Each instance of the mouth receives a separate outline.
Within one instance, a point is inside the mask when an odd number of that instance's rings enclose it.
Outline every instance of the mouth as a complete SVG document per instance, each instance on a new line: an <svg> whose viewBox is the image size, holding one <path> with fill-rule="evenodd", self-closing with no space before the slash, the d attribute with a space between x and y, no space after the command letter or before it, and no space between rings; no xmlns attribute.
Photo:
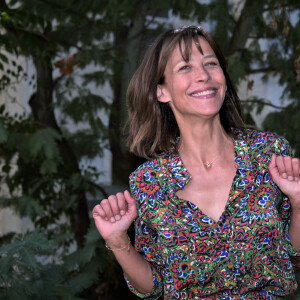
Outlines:
<svg viewBox="0 0 300 300"><path fill-rule="evenodd" d="M216 90L214 89L210 89L208 90L201 91L199 92L191 93L191 96L195 97L204 96L211 95L216 93Z"/></svg>

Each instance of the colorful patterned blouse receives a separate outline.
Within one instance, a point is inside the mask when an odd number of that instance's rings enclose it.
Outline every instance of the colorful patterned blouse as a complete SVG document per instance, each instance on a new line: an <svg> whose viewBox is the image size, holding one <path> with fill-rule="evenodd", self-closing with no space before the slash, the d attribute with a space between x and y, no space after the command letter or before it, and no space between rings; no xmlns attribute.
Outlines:
<svg viewBox="0 0 300 300"><path fill-rule="evenodd" d="M183 188L189 181L191 177L181 160L179 155L167 153L140 166L130 177L131 194L138 200L139 216L135 223L136 233L135 247L152 266L154 286L150 294L139 294L127 280L129 288L141 298L156 299L162 296L167 299L278 299L295 291L297 287L292 263L299 263L300 253L296 253L289 239L288 230L290 211L289 199L283 195L271 179L268 168L272 153L291 156L291 150L286 140L270 133L247 129L243 131L237 130L234 139L236 175L232 184L227 204L223 213L217 222L206 215L194 204L178 197L176 191Z"/></svg>

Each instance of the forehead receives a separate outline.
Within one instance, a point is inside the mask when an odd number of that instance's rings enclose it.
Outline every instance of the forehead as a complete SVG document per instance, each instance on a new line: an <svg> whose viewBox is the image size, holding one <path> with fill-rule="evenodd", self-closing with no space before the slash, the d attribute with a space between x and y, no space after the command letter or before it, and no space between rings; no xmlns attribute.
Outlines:
<svg viewBox="0 0 300 300"><path fill-rule="evenodd" d="M179 41L175 47L174 48L169 57L168 61L172 61L175 59L182 59L186 62L190 60L194 53L198 54L199 53L204 56L209 55L215 55L214 51L206 39L202 37L198 37L198 39L196 40L190 40L189 42L185 41Z"/></svg>

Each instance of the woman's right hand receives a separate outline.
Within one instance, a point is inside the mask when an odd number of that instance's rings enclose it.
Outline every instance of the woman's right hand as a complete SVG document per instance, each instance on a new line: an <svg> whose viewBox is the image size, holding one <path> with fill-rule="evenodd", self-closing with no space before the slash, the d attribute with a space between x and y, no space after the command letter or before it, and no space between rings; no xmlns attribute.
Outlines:
<svg viewBox="0 0 300 300"><path fill-rule="evenodd" d="M114 195L109 196L107 199L103 199L100 203L94 207L93 212L93 217L97 228L102 237L111 244L112 243L114 244L118 242L118 239L122 239L122 237L126 236L128 229L134 220L138 215L136 204L136 200L132 198L129 192L125 191L124 193L118 193Z"/></svg>
<svg viewBox="0 0 300 300"><path fill-rule="evenodd" d="M136 204L136 200L132 198L128 191L110 196L106 199L102 200L99 204L94 207L93 211L93 215L97 229L106 242L106 247L111 250L122 268L127 278L130 282L140 293L145 294L150 293L153 285L153 274L151 266L149 262L145 260L141 254L137 252L131 244L127 234L127 230L138 215Z"/></svg>

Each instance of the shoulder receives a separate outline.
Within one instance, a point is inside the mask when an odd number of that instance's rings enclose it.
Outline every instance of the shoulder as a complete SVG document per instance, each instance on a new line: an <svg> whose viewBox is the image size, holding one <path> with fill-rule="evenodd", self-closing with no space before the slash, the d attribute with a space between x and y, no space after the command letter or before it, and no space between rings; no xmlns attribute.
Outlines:
<svg viewBox="0 0 300 300"><path fill-rule="evenodd" d="M165 175L165 170L167 166L168 160L168 155L165 154L146 162L138 167L135 171L130 174L129 180L131 192L134 198L140 203L144 202L146 198L147 199L151 199L158 198L161 193L161 188L163 179Z"/></svg>
<svg viewBox="0 0 300 300"><path fill-rule="evenodd" d="M160 177L167 162L167 161L166 157L162 156L160 156L144 163L138 167L135 171L131 173L129 179L130 179L130 183L135 182L140 185L140 183L145 182L143 181L152 182L156 180Z"/></svg>
<svg viewBox="0 0 300 300"><path fill-rule="evenodd" d="M254 153L261 152L272 155L273 154L287 155L291 155L292 151L289 142L285 138L273 132L257 130L253 129L245 129L237 132L238 137L244 140L248 145L250 152Z"/></svg>

